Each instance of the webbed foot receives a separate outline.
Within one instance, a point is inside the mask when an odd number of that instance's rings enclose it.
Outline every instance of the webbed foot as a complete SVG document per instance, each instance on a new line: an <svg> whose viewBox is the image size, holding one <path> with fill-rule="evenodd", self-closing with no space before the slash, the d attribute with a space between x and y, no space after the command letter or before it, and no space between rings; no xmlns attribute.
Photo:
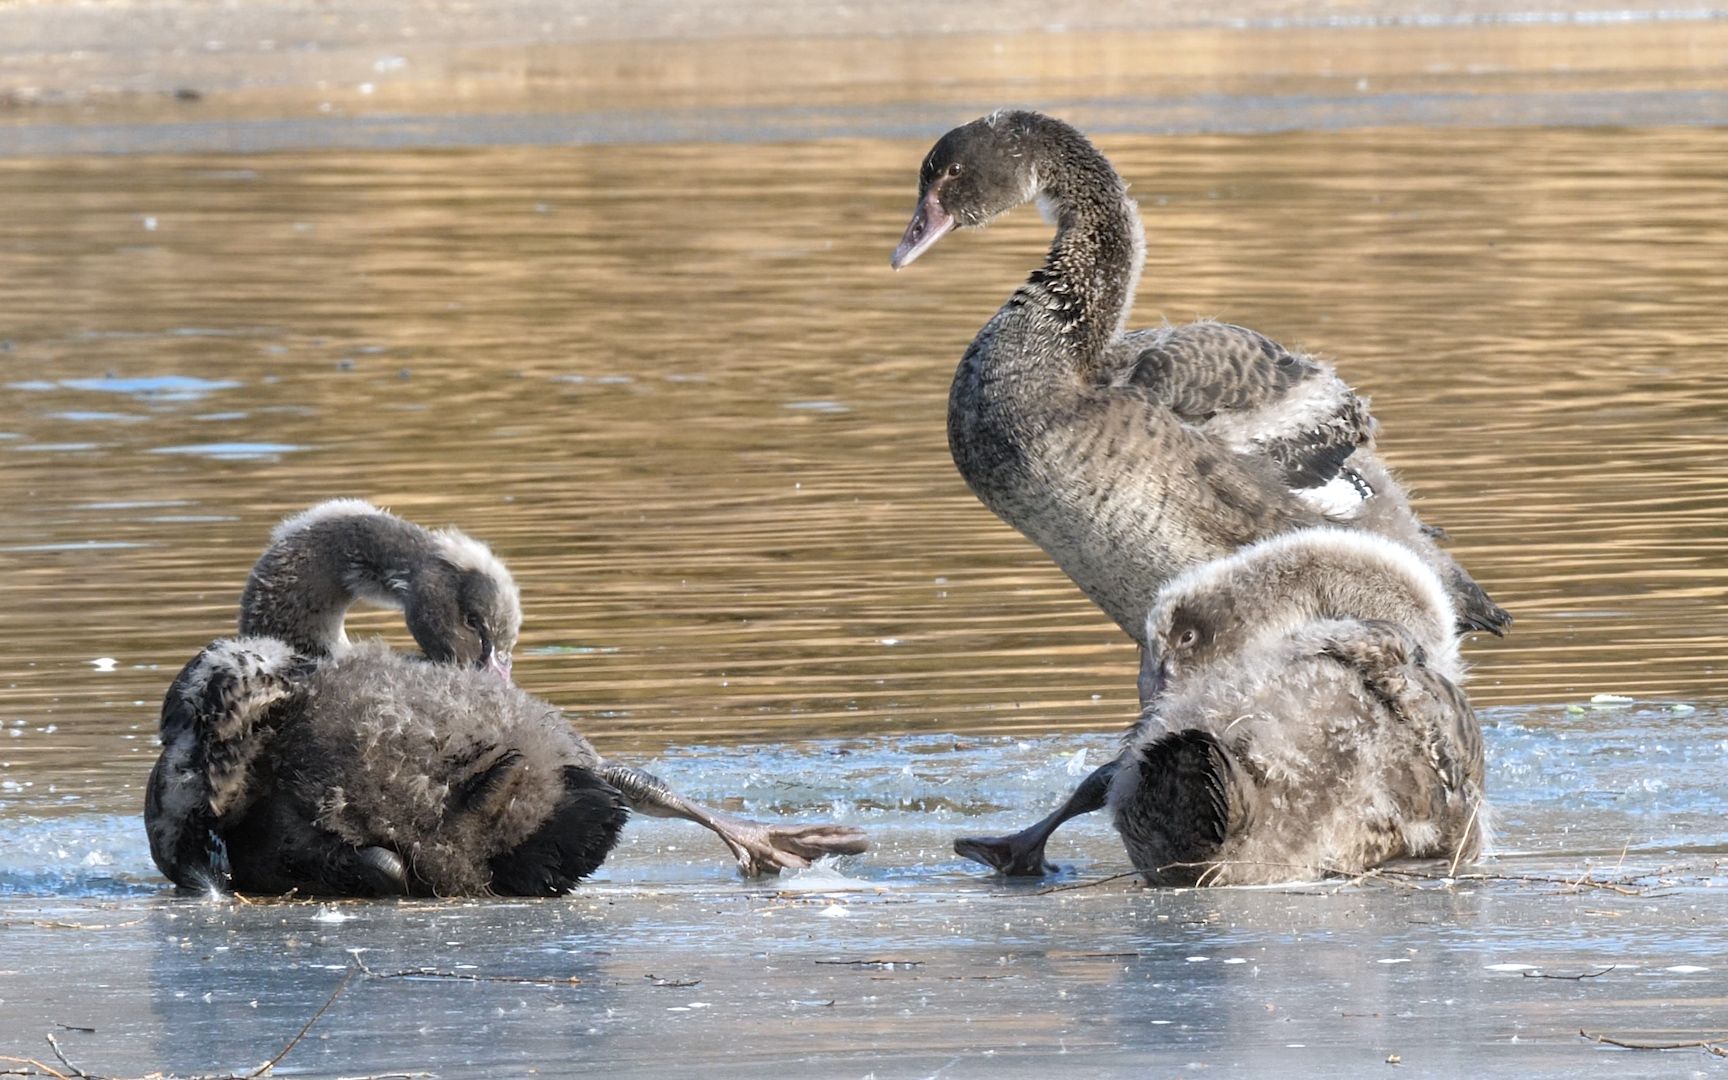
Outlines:
<svg viewBox="0 0 1728 1080"><path fill-rule="evenodd" d="M716 815L712 828L732 852L742 873L750 877L774 875L785 869L805 868L815 860L828 855L857 854L868 850L869 842L863 830L852 826L822 824L816 825L779 825Z"/></svg>
<svg viewBox="0 0 1728 1080"><path fill-rule="evenodd" d="M1058 868L1044 858L1045 847L1051 835L1067 820L1105 807L1110 783L1122 760L1118 757L1098 767L1079 784L1060 808L1035 824L1014 834L998 837L968 837L955 840L954 849L957 854L990 867L1008 876L1043 876L1056 872Z"/></svg>
<svg viewBox="0 0 1728 1080"><path fill-rule="evenodd" d="M1044 876L1058 872L1059 867L1045 859L1045 847L1049 833L1035 828L1006 836L992 837L965 837L954 840L954 851L963 857L990 867L1007 876Z"/></svg>

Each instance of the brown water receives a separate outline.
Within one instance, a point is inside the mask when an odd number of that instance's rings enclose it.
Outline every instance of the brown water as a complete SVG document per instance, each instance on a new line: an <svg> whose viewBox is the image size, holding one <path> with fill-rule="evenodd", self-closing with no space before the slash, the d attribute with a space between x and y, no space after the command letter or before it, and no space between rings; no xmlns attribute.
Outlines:
<svg viewBox="0 0 1728 1080"><path fill-rule="evenodd" d="M975 329L1039 256L1048 229L1028 210L895 276L885 258L908 211L919 142L840 141L793 144L0 161L2 404L0 724L56 731L9 741L10 772L108 788L140 777L161 688L183 659L231 625L237 588L275 518L333 494L371 497L425 523L455 523L490 541L515 567L527 601L520 681L572 710L603 747L924 731L1019 733L1118 728L1132 711L1131 649L1039 552L976 505L947 460L942 413L951 367ZM1519 619L1512 638L1473 647L1479 704L1577 701L1599 692L1720 701L1727 695L1728 487L1728 189L1720 184L1728 131L1485 130L1103 140L1143 203L1151 248L1136 323L1217 315L1328 355L1375 400L1384 449L1466 564Z"/></svg>

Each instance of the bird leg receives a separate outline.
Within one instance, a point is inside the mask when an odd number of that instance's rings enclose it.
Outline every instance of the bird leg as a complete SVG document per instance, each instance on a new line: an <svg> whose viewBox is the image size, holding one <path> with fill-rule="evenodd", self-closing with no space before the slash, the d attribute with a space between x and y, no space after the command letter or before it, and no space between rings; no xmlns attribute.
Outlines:
<svg viewBox="0 0 1728 1080"><path fill-rule="evenodd" d="M965 837L954 841L954 852L964 857L991 867L1008 876L1041 876L1056 872L1057 867L1044 858L1045 847L1050 836L1067 820L1105 807L1111 781L1122 760L1116 758L1097 768L1082 781L1060 808L1031 826L1011 835L996 837Z"/></svg>
<svg viewBox="0 0 1728 1080"><path fill-rule="evenodd" d="M868 842L862 830L852 826L830 825L780 825L737 818L686 799L653 774L633 767L608 764L602 767L600 776L624 795L634 810L654 817L677 818L695 822L715 833L732 853L744 875L751 877L777 874L783 869L807 867L814 860L830 854L858 854L868 849Z"/></svg>

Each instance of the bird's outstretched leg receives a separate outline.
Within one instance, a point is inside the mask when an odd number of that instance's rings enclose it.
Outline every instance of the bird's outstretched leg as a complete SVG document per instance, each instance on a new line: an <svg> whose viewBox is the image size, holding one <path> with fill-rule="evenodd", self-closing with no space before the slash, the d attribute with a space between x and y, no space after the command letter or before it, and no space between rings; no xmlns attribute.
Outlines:
<svg viewBox="0 0 1728 1080"><path fill-rule="evenodd" d="M695 822L714 832L730 850L745 876L777 875L781 870L808 866L814 860L827 855L860 853L868 849L868 840L860 828L838 825L782 825L737 818L686 799L653 774L633 767L607 764L600 770L603 778L625 796L634 810L655 817L678 818Z"/></svg>
<svg viewBox="0 0 1728 1080"><path fill-rule="evenodd" d="M955 840L954 849L957 854L990 867L1008 876L1040 876L1056 872L1057 867L1044 858L1045 847L1051 835L1067 820L1105 807L1111 780L1120 764L1120 757L1104 764L1088 775L1057 810L1026 829L1009 835L996 837L966 837Z"/></svg>

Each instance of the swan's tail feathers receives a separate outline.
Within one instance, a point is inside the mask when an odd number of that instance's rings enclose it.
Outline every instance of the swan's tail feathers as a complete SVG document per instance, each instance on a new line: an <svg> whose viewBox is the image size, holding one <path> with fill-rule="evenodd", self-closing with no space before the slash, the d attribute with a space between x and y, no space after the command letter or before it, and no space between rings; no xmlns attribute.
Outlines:
<svg viewBox="0 0 1728 1080"><path fill-rule="evenodd" d="M568 892L582 879L598 868L616 844L629 812L624 796L589 768L568 765L562 769L563 794L553 812L543 824L520 845L492 860L493 891L505 895L554 896Z"/></svg>
<svg viewBox="0 0 1728 1080"><path fill-rule="evenodd" d="M191 738L183 738L167 743L149 777L145 796L144 819L151 857L163 875L183 890L205 893L225 893L231 890L223 845L215 834L216 820L209 808L208 787L196 760L196 748Z"/></svg>
<svg viewBox="0 0 1728 1080"><path fill-rule="evenodd" d="M1151 884L1195 884L1204 874L1205 865L1215 858L1228 833L1231 817L1232 767L1228 751L1215 736L1195 728L1168 733L1139 749L1132 766L1138 770L1138 785L1131 805L1117 805L1118 822L1139 870Z"/></svg>
<svg viewBox="0 0 1728 1080"><path fill-rule="evenodd" d="M162 873L182 888L204 892L228 890L229 876L225 849L218 835L226 818L242 811L254 793L250 768L267 743L273 724L270 714L274 704L294 692L307 663L282 642L267 638L241 638L215 641L186 664L166 693L160 717L161 756L151 774L146 792L145 823L153 858Z"/></svg>
<svg viewBox="0 0 1728 1080"><path fill-rule="evenodd" d="M295 692L309 662L280 640L259 637L214 641L189 662L166 694L161 717L161 737L165 746L188 739L207 788L210 812L218 818L243 805L249 795L251 764L263 751L274 728L272 706Z"/></svg>
<svg viewBox="0 0 1728 1080"><path fill-rule="evenodd" d="M1457 617L1458 632L1484 631L1502 638L1513 622L1513 616L1493 601L1480 586L1460 567L1448 584Z"/></svg>

